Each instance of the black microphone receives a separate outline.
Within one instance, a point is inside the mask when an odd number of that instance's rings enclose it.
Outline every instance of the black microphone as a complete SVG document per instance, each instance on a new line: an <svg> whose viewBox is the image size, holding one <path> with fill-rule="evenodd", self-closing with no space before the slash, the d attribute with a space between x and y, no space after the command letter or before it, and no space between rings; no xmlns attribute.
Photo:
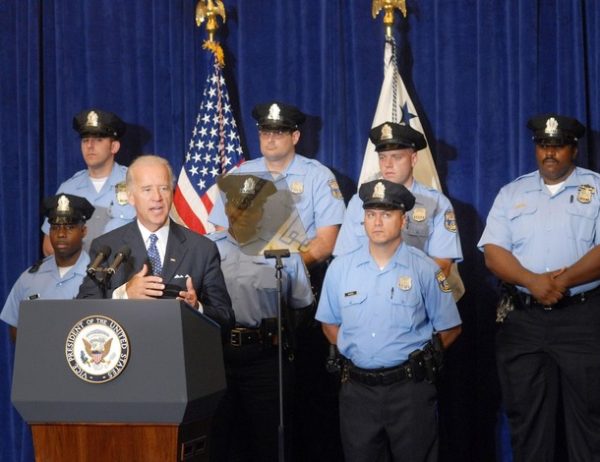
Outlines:
<svg viewBox="0 0 600 462"><path fill-rule="evenodd" d="M131 253L131 249L127 246L122 246L118 251L112 263L106 270L107 275L112 276L116 271L122 262L126 261L129 257Z"/></svg>
<svg viewBox="0 0 600 462"><path fill-rule="evenodd" d="M111 253L111 248L105 245L99 248L93 263L89 266L87 270L87 275L94 276L96 272L102 269L98 266L109 257Z"/></svg>

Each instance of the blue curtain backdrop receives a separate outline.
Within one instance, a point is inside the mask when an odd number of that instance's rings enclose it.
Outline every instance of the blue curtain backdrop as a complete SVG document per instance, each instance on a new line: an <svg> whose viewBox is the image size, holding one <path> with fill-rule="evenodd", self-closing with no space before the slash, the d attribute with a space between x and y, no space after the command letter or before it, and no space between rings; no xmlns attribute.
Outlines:
<svg viewBox="0 0 600 462"><path fill-rule="evenodd" d="M597 170L600 158L600 1L586 0L408 0L409 16L393 29L399 46L401 72L423 118L443 186L455 205L465 257L461 270L468 292L460 304L465 332L450 353L440 401L442 432L442 460L475 461L507 460L504 427L497 425L500 402L493 355L495 281L484 268L482 257L475 247L497 189L512 179L535 168L533 149L525 123L532 114L555 110L578 117L589 129L580 146L579 164ZM130 125L117 161L127 164L139 153L160 153L179 170L196 115L209 59L200 46L205 35L194 25L195 0L0 0L0 143L2 232L0 236L0 298L3 302L19 274L40 257L40 200L83 165L77 136L70 126L73 114L92 105L118 113ZM250 113L254 104L277 98L297 105L310 115L298 151L333 168L347 196L354 190L382 79L383 35L381 20L370 18L370 0L225 0L228 18L218 35L226 51L226 78L247 156L259 156L257 134ZM5 325L0 325L0 461L33 461L29 435L9 401L13 351Z"/></svg>

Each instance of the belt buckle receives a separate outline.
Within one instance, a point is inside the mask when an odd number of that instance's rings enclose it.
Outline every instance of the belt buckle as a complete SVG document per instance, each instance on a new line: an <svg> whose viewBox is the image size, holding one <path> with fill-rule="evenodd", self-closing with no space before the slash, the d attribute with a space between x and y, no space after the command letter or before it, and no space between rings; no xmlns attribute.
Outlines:
<svg viewBox="0 0 600 462"><path fill-rule="evenodd" d="M242 332L238 329L233 329L231 330L230 335L230 344L235 347L240 347L242 344Z"/></svg>

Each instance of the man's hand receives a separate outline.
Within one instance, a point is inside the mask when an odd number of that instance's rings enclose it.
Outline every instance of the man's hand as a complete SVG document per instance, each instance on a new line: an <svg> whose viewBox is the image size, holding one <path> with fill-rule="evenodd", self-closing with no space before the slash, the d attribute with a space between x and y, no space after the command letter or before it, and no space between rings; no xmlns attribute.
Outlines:
<svg viewBox="0 0 600 462"><path fill-rule="evenodd" d="M147 274L149 269L147 264L144 264L141 270L137 273L127 282L126 287L127 297L130 299L143 299L156 298L163 295L163 290L165 287L160 276L149 275Z"/></svg>
<svg viewBox="0 0 600 462"><path fill-rule="evenodd" d="M565 285L560 282L557 278L562 270L540 274L531 274L526 285L525 285L535 299L540 303L548 306L556 303L563 298L568 289Z"/></svg>
<svg viewBox="0 0 600 462"><path fill-rule="evenodd" d="M179 294L178 300L182 300L195 309L199 309L199 301L195 290L193 284L192 279L189 275L186 280L186 291L180 291Z"/></svg>

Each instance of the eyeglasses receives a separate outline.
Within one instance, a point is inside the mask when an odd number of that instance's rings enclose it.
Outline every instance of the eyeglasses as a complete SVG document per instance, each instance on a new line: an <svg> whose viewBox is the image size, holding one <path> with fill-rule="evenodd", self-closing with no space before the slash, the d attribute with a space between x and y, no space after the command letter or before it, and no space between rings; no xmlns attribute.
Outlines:
<svg viewBox="0 0 600 462"><path fill-rule="evenodd" d="M291 135L292 132L288 130L265 130L261 129L260 131L259 129L259 136L262 138L267 138L272 137L275 139L281 139L288 135Z"/></svg>

